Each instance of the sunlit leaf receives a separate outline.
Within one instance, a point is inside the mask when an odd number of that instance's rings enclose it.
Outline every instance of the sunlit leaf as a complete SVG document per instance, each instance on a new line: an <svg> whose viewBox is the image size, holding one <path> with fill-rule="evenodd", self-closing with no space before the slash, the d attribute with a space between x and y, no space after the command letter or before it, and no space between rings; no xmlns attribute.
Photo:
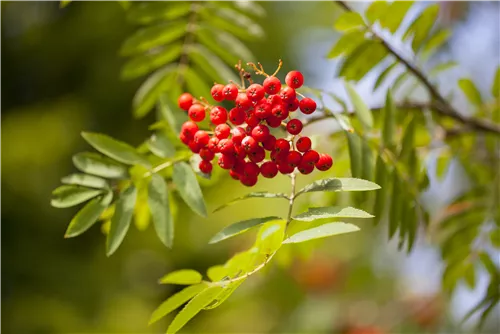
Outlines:
<svg viewBox="0 0 500 334"><path fill-rule="evenodd" d="M202 275L198 271L191 269L181 269L183 270L178 270L167 274L158 281L162 284L170 284L189 285L198 284L202 282Z"/></svg>
<svg viewBox="0 0 500 334"><path fill-rule="evenodd" d="M383 28L387 28L391 33L395 33L403 21L408 11L411 7L413 5L413 1L393 1L389 6L387 10L385 15L379 19L380 24Z"/></svg>
<svg viewBox="0 0 500 334"><path fill-rule="evenodd" d="M337 19L334 24L334 28L339 31L347 31L353 29L360 28L364 26L364 22L363 19L359 13L353 12L343 12Z"/></svg>
<svg viewBox="0 0 500 334"><path fill-rule="evenodd" d="M227 270L224 265L216 265L209 268L208 267L207 274L208 278L213 282L216 282L221 280L225 277L227 276Z"/></svg>
<svg viewBox="0 0 500 334"><path fill-rule="evenodd" d="M203 196L195 174L188 164L184 162L174 164L173 175L173 181L179 193L182 198L191 209L196 213L206 218L207 214L205 203Z"/></svg>
<svg viewBox="0 0 500 334"><path fill-rule="evenodd" d="M384 69L378 77L374 85L374 90L378 89L385 79L390 73L395 66L398 65L398 62L396 61Z"/></svg>
<svg viewBox="0 0 500 334"><path fill-rule="evenodd" d="M104 189L110 187L105 179L92 175L79 173L75 173L64 177L60 180L64 184L77 185L85 187Z"/></svg>
<svg viewBox="0 0 500 334"><path fill-rule="evenodd" d="M236 289L238 287L245 281L245 279L241 279L236 281L235 281L228 284L224 286L224 290L220 293L214 301L205 307L203 309L207 310L213 309L221 305Z"/></svg>
<svg viewBox="0 0 500 334"><path fill-rule="evenodd" d="M346 133L347 140L349 153L351 173L352 177L361 178L362 174L362 141L358 134L354 133Z"/></svg>
<svg viewBox="0 0 500 334"><path fill-rule="evenodd" d="M258 192L253 192L234 199L220 206L213 211L214 212L215 212L219 211L228 206L243 200L251 198L277 198L288 199L287 195L282 193L278 193Z"/></svg>
<svg viewBox="0 0 500 334"><path fill-rule="evenodd" d="M167 185L164 179L159 174L153 174L148 186L148 204L156 233L164 245L170 248L172 247L174 236L174 224L170 208L170 202L169 202Z"/></svg>
<svg viewBox="0 0 500 334"><path fill-rule="evenodd" d="M65 238L75 237L81 234L91 227L99 218L104 211L109 205L113 197L112 192L108 192L102 196L95 198L89 202L74 216L69 225L67 229L65 234Z"/></svg>
<svg viewBox="0 0 500 334"><path fill-rule="evenodd" d="M345 84L346 90L354 107L354 110L360 121L367 129L371 129L373 126L373 118L372 114L370 110L364 102L361 97L350 83L346 82Z"/></svg>
<svg viewBox="0 0 500 334"><path fill-rule="evenodd" d="M305 221L313 221L317 219L332 218L370 218L375 217L370 214L362 210L351 207L343 207L332 206L328 207L313 207L308 209L308 211L293 217L294 220Z"/></svg>
<svg viewBox="0 0 500 334"><path fill-rule="evenodd" d="M128 177L128 168L125 166L109 158L103 156L99 154L92 152L84 152L75 154L72 159L75 166L80 170L86 173L112 179L122 179Z"/></svg>
<svg viewBox="0 0 500 334"><path fill-rule="evenodd" d="M330 51L327 56L329 58L334 58L343 55L349 54L359 46L365 39L365 31L361 30L355 30L348 32L341 36L337 41Z"/></svg>
<svg viewBox="0 0 500 334"><path fill-rule="evenodd" d="M449 30L443 29L445 30L437 30L433 35L424 45L422 49L422 57L427 58L432 52L440 47L445 43L446 43L451 35L451 31Z"/></svg>
<svg viewBox="0 0 500 334"><path fill-rule="evenodd" d="M368 7L365 12L365 15L367 19L370 23L374 23L385 15L389 7L389 3L386 1L373 1Z"/></svg>
<svg viewBox="0 0 500 334"><path fill-rule="evenodd" d="M111 220L110 230L107 236L106 247L106 252L107 256L112 255L118 248L122 242L129 228L132 217L133 214L137 196L137 190L132 184L121 193L116 203L114 214Z"/></svg>
<svg viewBox="0 0 500 334"><path fill-rule="evenodd" d="M234 236L238 235L247 231L253 227L261 225L269 221L279 219L281 218L274 216L268 216L270 217L256 218L242 221L233 224L226 227L215 235L209 242L211 244L216 243Z"/></svg>
<svg viewBox="0 0 500 334"><path fill-rule="evenodd" d="M364 191L375 190L380 188L380 186L372 182L366 180L355 178L330 178L316 181L297 192L297 196L303 193L309 192L324 191Z"/></svg>
<svg viewBox="0 0 500 334"><path fill-rule="evenodd" d="M413 35L412 46L413 50L418 50L421 46L424 41L428 36L435 22L439 12L439 5L435 4L429 6L421 13L419 17L414 20L407 30L403 36L403 40Z"/></svg>
<svg viewBox="0 0 500 334"><path fill-rule="evenodd" d="M480 93L476 86L471 80L466 78L461 78L463 79L458 80L458 85L459 87L467 98L470 103L476 106L481 106L482 102L481 94Z"/></svg>
<svg viewBox="0 0 500 334"><path fill-rule="evenodd" d="M261 226L257 235L254 247L258 249L258 254L263 254L267 256L272 254L278 250L283 242L285 234L285 230L287 225L286 221L282 219L276 219L271 221L267 222Z"/></svg>
<svg viewBox="0 0 500 334"><path fill-rule="evenodd" d="M353 232L360 230L357 226L341 222L335 222L329 223L323 225L299 232L293 235L284 241L283 242L284 244L291 243L298 243L320 238L328 237L330 236L348 233Z"/></svg>
<svg viewBox="0 0 500 334"><path fill-rule="evenodd" d="M52 193L51 206L58 208L65 208L74 206L80 204L89 200L103 193L103 189L91 189L89 188L71 185L64 185L55 189Z"/></svg>
<svg viewBox="0 0 500 334"><path fill-rule="evenodd" d="M150 319L149 324L154 323L181 306L195 296L209 287L206 283L201 283L187 287L179 292L175 294L162 303L153 313Z"/></svg>
<svg viewBox="0 0 500 334"><path fill-rule="evenodd" d="M499 66L496 71L496 72L493 83L491 87L491 93L494 97L499 98L500 94L500 66Z"/></svg>

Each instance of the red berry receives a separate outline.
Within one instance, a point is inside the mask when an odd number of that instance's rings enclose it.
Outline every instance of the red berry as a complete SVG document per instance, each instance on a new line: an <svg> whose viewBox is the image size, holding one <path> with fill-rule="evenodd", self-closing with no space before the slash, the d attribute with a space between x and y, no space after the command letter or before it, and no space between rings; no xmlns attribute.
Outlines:
<svg viewBox="0 0 500 334"><path fill-rule="evenodd" d="M216 137L219 139L225 139L229 137L231 130L229 126L226 124L225 123L217 125L214 132Z"/></svg>
<svg viewBox="0 0 500 334"><path fill-rule="evenodd" d="M254 113L256 114L254 115L260 119L264 119L271 115L271 104L270 104L264 99L263 99L256 105Z"/></svg>
<svg viewBox="0 0 500 334"><path fill-rule="evenodd" d="M294 101L296 97L296 93L294 89L290 87L284 87L279 94L285 103L292 102Z"/></svg>
<svg viewBox="0 0 500 334"><path fill-rule="evenodd" d="M203 121L206 115L205 109L202 105L198 104L194 104L189 108L188 112L188 116L195 122L199 122Z"/></svg>
<svg viewBox="0 0 500 334"><path fill-rule="evenodd" d="M273 115L271 115L266 119L266 123L267 123L269 127L274 128L278 128L281 124L281 119Z"/></svg>
<svg viewBox="0 0 500 334"><path fill-rule="evenodd" d="M246 152L250 152L254 150L258 146L258 142L252 137L250 136L246 136L241 142L242 147L243 147Z"/></svg>
<svg viewBox="0 0 500 334"><path fill-rule="evenodd" d="M193 140L188 143L188 146L193 153L199 153L201 149L201 146Z"/></svg>
<svg viewBox="0 0 500 334"><path fill-rule="evenodd" d="M208 143L210 138L208 134L208 133L203 130L200 130L196 132L194 136L194 141L198 146L199 144L200 148L206 146Z"/></svg>
<svg viewBox="0 0 500 334"><path fill-rule="evenodd" d="M252 129L251 134L252 137L259 142L263 142L270 134L270 132L269 128L265 125L259 124Z"/></svg>
<svg viewBox="0 0 500 334"><path fill-rule="evenodd" d="M218 106L215 107L210 110L210 119L213 124L217 125L226 123L227 119L227 111L225 108Z"/></svg>
<svg viewBox="0 0 500 334"><path fill-rule="evenodd" d="M304 83L304 79L302 73L298 71L291 71L286 75L285 80L286 84L290 87L296 89L296 88L300 88L303 84Z"/></svg>
<svg viewBox="0 0 500 334"><path fill-rule="evenodd" d="M286 140L282 138L280 138L276 140L275 147L275 151L278 152L288 152L290 149L290 143Z"/></svg>
<svg viewBox="0 0 500 334"><path fill-rule="evenodd" d="M260 172L260 168L259 167L256 163L252 162L246 162L244 168L243 174L246 176L258 176Z"/></svg>
<svg viewBox="0 0 500 334"><path fill-rule="evenodd" d="M187 93L184 93L180 95L178 99L178 105L181 109L186 111L189 110L189 109L193 103L193 97L191 94Z"/></svg>
<svg viewBox="0 0 500 334"><path fill-rule="evenodd" d="M302 137L298 139L296 143L297 150L301 152L305 152L309 150L311 147L312 143L310 138L308 137Z"/></svg>
<svg viewBox="0 0 500 334"><path fill-rule="evenodd" d="M243 159L245 158L247 154L244 149L241 145L236 145L233 141L234 146L234 150L233 155L238 159Z"/></svg>
<svg viewBox="0 0 500 334"><path fill-rule="evenodd" d="M234 84L226 84L228 85L224 86L223 91L224 98L227 100L235 100L238 94L238 87Z"/></svg>
<svg viewBox="0 0 500 334"><path fill-rule="evenodd" d="M231 139L221 139L218 144L218 149L220 153L229 155L234 153L235 150L233 142Z"/></svg>
<svg viewBox="0 0 500 334"><path fill-rule="evenodd" d="M217 153L219 152L218 147L219 139L216 137L211 137L207 145L208 149L210 149L212 152Z"/></svg>
<svg viewBox="0 0 500 334"><path fill-rule="evenodd" d="M185 136L189 138L193 138L195 133L199 130L198 125L194 122L190 121L187 121L182 125L181 129L181 133L185 135Z"/></svg>
<svg viewBox="0 0 500 334"><path fill-rule="evenodd" d="M254 186L257 182L258 178L257 176L248 176L242 175L240 178L240 182L244 185L250 187Z"/></svg>
<svg viewBox="0 0 500 334"><path fill-rule="evenodd" d="M269 135L262 143L263 148L268 151L272 151L274 149L276 142L276 137L272 136L274 135Z"/></svg>
<svg viewBox="0 0 500 334"><path fill-rule="evenodd" d="M287 130L290 134L295 135L299 134L302 130L303 126L302 122L298 119L291 119L287 124L286 129L287 127Z"/></svg>
<svg viewBox="0 0 500 334"><path fill-rule="evenodd" d="M272 115L276 117L281 120L282 120L288 117L289 113L283 104L279 104L279 105L274 106L271 110Z"/></svg>
<svg viewBox="0 0 500 334"><path fill-rule="evenodd" d="M236 161L236 159L231 155L227 155L223 154L219 157L218 164L222 169L231 169L234 165Z"/></svg>
<svg viewBox="0 0 500 334"><path fill-rule="evenodd" d="M267 77L263 82L263 85L264 89L267 94L272 95L276 94L280 91L281 87L281 83L279 79L273 76L269 76L271 77Z"/></svg>
<svg viewBox="0 0 500 334"><path fill-rule="evenodd" d="M224 85L220 84L215 84L211 89L211 94L214 100L218 102L220 102L224 100L224 95L223 93Z"/></svg>
<svg viewBox="0 0 500 334"><path fill-rule="evenodd" d="M231 131L233 143L237 145L240 145L242 140L246 135L246 134L245 130L241 127L237 127L231 130Z"/></svg>
<svg viewBox="0 0 500 334"><path fill-rule="evenodd" d="M297 168L298 168L299 172L302 174L306 175L311 173L314 169L314 165L311 165L302 161Z"/></svg>
<svg viewBox="0 0 500 334"><path fill-rule="evenodd" d="M253 128L254 127L258 124L259 124L260 120L254 113L250 113L248 114L247 114L245 122L247 123L247 125Z"/></svg>
<svg viewBox="0 0 500 334"><path fill-rule="evenodd" d="M215 153L208 148L202 148L199 153L200 157L204 160L210 161L215 157Z"/></svg>
<svg viewBox="0 0 500 334"><path fill-rule="evenodd" d="M257 146L256 149L252 150L248 155L251 162L258 163L264 160L265 156L265 151L261 146Z"/></svg>
<svg viewBox="0 0 500 334"><path fill-rule="evenodd" d="M243 110L236 108L234 108L230 110L229 115L229 120L235 125L240 125L244 123L246 116L245 112Z"/></svg>
<svg viewBox="0 0 500 334"><path fill-rule="evenodd" d="M283 102L282 98L278 95L270 95L267 100L272 106L273 107L277 105L283 104Z"/></svg>
<svg viewBox="0 0 500 334"><path fill-rule="evenodd" d="M252 102L245 93L240 93L236 98L235 103L235 107L238 109L245 111L251 107L252 107Z"/></svg>
<svg viewBox="0 0 500 334"><path fill-rule="evenodd" d="M261 100L264 96L265 95L265 91L263 87L259 84L251 84L247 89L246 94L249 99L253 101L257 101Z"/></svg>
<svg viewBox="0 0 500 334"><path fill-rule="evenodd" d="M234 166L230 169L239 175L243 175L244 171L244 168L246 164L246 161L243 159L236 159Z"/></svg>
<svg viewBox="0 0 500 334"><path fill-rule="evenodd" d="M319 159L319 155L316 151L312 150L308 150L310 151L305 152L302 157L302 163L307 164L314 166Z"/></svg>
<svg viewBox="0 0 500 334"><path fill-rule="evenodd" d="M330 155L322 153L322 154L319 155L319 159L315 165L317 169L321 171L325 171L331 168L333 163L332 157Z"/></svg>
<svg viewBox="0 0 500 334"><path fill-rule="evenodd" d="M213 168L213 167L211 162L206 160L202 160L201 162L200 160L199 167L200 171L206 174L212 173L211 172Z"/></svg>
<svg viewBox="0 0 500 334"><path fill-rule="evenodd" d="M278 165L279 172L283 174L289 174L293 172L294 168L294 167L287 163L282 163Z"/></svg>
<svg viewBox="0 0 500 334"><path fill-rule="evenodd" d="M236 180L240 180L240 174L234 171L235 170L230 170L229 173L232 178Z"/></svg>
<svg viewBox="0 0 500 334"><path fill-rule="evenodd" d="M291 112L297 110L299 107L299 103L300 103L298 99L296 97L292 102L288 102L287 105L287 109Z"/></svg>
<svg viewBox="0 0 500 334"><path fill-rule="evenodd" d="M295 167L299 165L301 161L302 157L302 156L299 152L295 151L290 151L287 156L287 162L290 166Z"/></svg>
<svg viewBox="0 0 500 334"><path fill-rule="evenodd" d="M273 178L277 175L278 171L278 167L277 166L274 162L270 161L267 161L261 165L260 170L262 175L267 178Z"/></svg>
<svg viewBox="0 0 500 334"><path fill-rule="evenodd" d="M179 135L180 140L185 144L188 145L189 143L192 139L192 137L188 137L184 132L181 132Z"/></svg>
<svg viewBox="0 0 500 334"><path fill-rule="evenodd" d="M310 114L314 112L316 109L316 103L315 101L311 99L306 97L307 98L303 98L299 103L299 106L302 113L306 114Z"/></svg>
<svg viewBox="0 0 500 334"><path fill-rule="evenodd" d="M276 163L277 164L288 163L286 162L288 153L287 151L282 151L280 152L276 151L272 151L270 157L272 162Z"/></svg>

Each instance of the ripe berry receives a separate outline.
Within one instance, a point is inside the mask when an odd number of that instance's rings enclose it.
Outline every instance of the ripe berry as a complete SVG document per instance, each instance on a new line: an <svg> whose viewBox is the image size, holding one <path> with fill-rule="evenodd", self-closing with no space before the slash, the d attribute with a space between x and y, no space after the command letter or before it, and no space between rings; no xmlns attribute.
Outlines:
<svg viewBox="0 0 500 334"><path fill-rule="evenodd" d="M201 147L198 143L193 140L188 143L188 146L193 153L199 153L201 149Z"/></svg>
<svg viewBox="0 0 500 334"><path fill-rule="evenodd" d="M314 165L311 165L302 161L297 168L298 168L299 172L304 175L310 174L314 169Z"/></svg>
<svg viewBox="0 0 500 334"><path fill-rule="evenodd" d="M236 159L234 166L230 169L239 175L243 175L245 164L246 166L246 161L243 159Z"/></svg>
<svg viewBox="0 0 500 334"><path fill-rule="evenodd" d="M226 124L225 123L217 125L214 132L216 137L219 139L225 139L229 137L231 130L229 126Z"/></svg>
<svg viewBox="0 0 500 334"><path fill-rule="evenodd" d="M302 113L306 114L310 114L314 112L316 109L316 103L315 101L311 99L306 97L307 98L303 98L299 103L299 106Z"/></svg>
<svg viewBox="0 0 500 334"><path fill-rule="evenodd" d="M249 160L255 163L258 163L263 161L265 157L265 151L261 146L257 146L256 148L248 153Z"/></svg>
<svg viewBox="0 0 500 334"><path fill-rule="evenodd" d="M215 106L210 112L210 119L213 124L217 125L226 123L227 119L227 110L224 108L219 106Z"/></svg>
<svg viewBox="0 0 500 334"><path fill-rule="evenodd" d="M295 167L299 165L301 161L302 157L302 156L299 152L295 151L290 151L287 156L287 158L286 160L289 165L293 167Z"/></svg>
<svg viewBox="0 0 500 334"><path fill-rule="evenodd" d="M195 122L199 122L203 121L206 115L205 110L205 109L202 105L198 104L194 104L189 108L188 113L189 118Z"/></svg>
<svg viewBox="0 0 500 334"><path fill-rule="evenodd" d="M223 95L226 100L235 100L238 94L238 87L234 84L227 84L223 89Z"/></svg>
<svg viewBox="0 0 500 334"><path fill-rule="evenodd" d="M270 134L270 132L269 128L265 125L259 124L253 128L251 132L251 136L257 141L259 142L263 142Z"/></svg>
<svg viewBox="0 0 500 334"><path fill-rule="evenodd" d="M178 99L178 105L181 109L186 111L189 110L189 109L193 103L193 97L191 94L187 93L184 93L180 95Z"/></svg>
<svg viewBox="0 0 500 334"><path fill-rule="evenodd" d="M266 123L267 123L269 127L274 128L278 128L281 124L281 119L273 115L271 115L266 119Z"/></svg>
<svg viewBox="0 0 500 334"><path fill-rule="evenodd" d="M194 136L194 141L198 146L199 144L200 148L206 146L208 143L210 138L209 137L208 133L202 130L200 130L196 132Z"/></svg>
<svg viewBox="0 0 500 334"><path fill-rule="evenodd" d="M275 106L271 109L271 114L281 120L286 119L284 118L288 117L288 113L284 105L283 104L279 104Z"/></svg>
<svg viewBox="0 0 500 334"><path fill-rule="evenodd" d="M223 93L224 85L220 84L215 84L211 89L211 94L214 100L218 102L220 102L224 100L224 95Z"/></svg>
<svg viewBox="0 0 500 334"><path fill-rule="evenodd" d="M240 145L243 139L246 135L246 133L245 131L242 127L238 127L231 130L233 143L236 145Z"/></svg>
<svg viewBox="0 0 500 334"><path fill-rule="evenodd" d="M246 162L244 168L243 174L246 176L258 176L260 172L260 168L259 167L256 163L252 162Z"/></svg>
<svg viewBox="0 0 500 334"><path fill-rule="evenodd" d="M287 163L286 161L288 153L287 151L282 151L280 152L276 151L272 151L270 157L272 162L273 162L277 164Z"/></svg>
<svg viewBox="0 0 500 334"><path fill-rule="evenodd" d="M283 102L282 98L278 95L270 95L267 100L273 107L277 105L283 104Z"/></svg>
<svg viewBox="0 0 500 334"><path fill-rule="evenodd" d="M181 129L181 133L185 135L185 136L189 138L193 138L195 133L199 130L199 129L196 123L191 121L187 121L182 125Z"/></svg>
<svg viewBox="0 0 500 334"><path fill-rule="evenodd" d="M247 89L246 94L249 99L253 101L257 101L261 100L264 96L265 95L265 91L263 87L259 84L251 84Z"/></svg>
<svg viewBox="0 0 500 334"><path fill-rule="evenodd" d="M290 87L296 89L296 88L300 88L303 84L304 83L304 79L302 73L298 71L291 71L286 75L285 80L286 84Z"/></svg>
<svg viewBox="0 0 500 334"><path fill-rule="evenodd" d="M220 153L228 155L233 154L235 150L233 142L231 139L221 139L218 144L218 149Z"/></svg>
<svg viewBox="0 0 500 334"><path fill-rule="evenodd" d="M258 179L257 176L248 176L242 175L240 178L240 182L244 185L250 187L254 186L257 182Z"/></svg>
<svg viewBox="0 0 500 334"><path fill-rule="evenodd" d="M314 166L319 159L319 155L316 151L312 150L308 150L310 151L305 152L302 157L302 163L308 164Z"/></svg>
<svg viewBox="0 0 500 334"><path fill-rule="evenodd" d="M234 108L230 110L229 115L229 120L235 125L240 125L244 123L246 116L245 112L243 110L236 108Z"/></svg>
<svg viewBox="0 0 500 334"><path fill-rule="evenodd" d="M185 144L188 145L189 143L192 139L192 137L188 137L184 132L181 132L179 135L180 140Z"/></svg>
<svg viewBox="0 0 500 334"><path fill-rule="evenodd" d="M286 140L282 138L278 139L277 138L275 145L275 151L278 152L288 152L290 149L290 143Z"/></svg>
<svg viewBox="0 0 500 334"><path fill-rule="evenodd" d="M332 157L330 155L322 153L322 154L319 155L319 159L317 163L315 165L318 170L323 171L330 169L333 163Z"/></svg>
<svg viewBox="0 0 500 334"><path fill-rule="evenodd" d="M305 152L309 150L311 147L312 143L310 138L308 137L302 137L298 139L296 143L297 150L301 152Z"/></svg>
<svg viewBox="0 0 500 334"><path fill-rule="evenodd" d="M296 97L296 93L294 89L290 87L284 87L279 94L285 103L292 102L294 101Z"/></svg>
<svg viewBox="0 0 500 334"><path fill-rule="evenodd" d="M282 163L278 165L279 172L283 174L289 174L293 172L294 168L294 167L287 163Z"/></svg>
<svg viewBox="0 0 500 334"><path fill-rule="evenodd" d="M264 99L263 99L256 105L254 113L256 114L254 115L260 119L264 119L271 115L271 104L270 104Z"/></svg>
<svg viewBox="0 0 500 334"><path fill-rule="evenodd" d="M207 145L207 148L212 151L212 152L217 153L219 152L218 147L219 139L216 137L211 137Z"/></svg>
<svg viewBox="0 0 500 334"><path fill-rule="evenodd" d="M293 119L288 122L286 127L288 132L293 135L295 135L299 134L302 130L303 126L302 122L298 119Z"/></svg>
<svg viewBox="0 0 500 334"><path fill-rule="evenodd" d="M269 135L262 143L263 148L268 151L272 151L274 149L276 142L276 137L272 136L274 135Z"/></svg>
<svg viewBox="0 0 500 334"><path fill-rule="evenodd" d="M272 95L276 94L280 91L281 87L281 83L279 79L273 76L269 76L271 77L267 77L263 82L263 85L264 89L267 94Z"/></svg>
<svg viewBox="0 0 500 334"><path fill-rule="evenodd" d="M234 165L236 161L236 159L231 155L227 155L223 154L219 157L218 164L222 169L231 169Z"/></svg>
<svg viewBox="0 0 500 334"><path fill-rule="evenodd" d="M202 148L199 153L200 157L204 160L211 161L215 157L215 153L208 148Z"/></svg>
<svg viewBox="0 0 500 334"><path fill-rule="evenodd" d="M263 176L267 178L273 178L277 175L278 171L278 167L277 166L274 162L270 161L267 161L261 165L260 169L262 176Z"/></svg>
<svg viewBox="0 0 500 334"><path fill-rule="evenodd" d="M244 149L246 152L250 152L255 149L258 145L258 143L254 138L250 136L246 136L242 141L241 144Z"/></svg>
<svg viewBox="0 0 500 334"><path fill-rule="evenodd" d="M244 149L241 145L236 145L233 141L234 149L233 155L238 159L243 159L245 158L247 154Z"/></svg>
<svg viewBox="0 0 500 334"><path fill-rule="evenodd" d="M254 113L251 113L247 114L245 121L246 122L248 126L252 127L252 128L259 124L260 120Z"/></svg>
<svg viewBox="0 0 500 334"><path fill-rule="evenodd" d="M292 102L288 102L287 107L287 109L291 112L292 112L298 109L299 107L299 101L296 97Z"/></svg>
<svg viewBox="0 0 500 334"><path fill-rule="evenodd" d="M206 174L212 173L211 172L213 168L213 167L211 162L206 160L202 160L201 162L200 160L199 167L200 171Z"/></svg>
<svg viewBox="0 0 500 334"><path fill-rule="evenodd" d="M239 180L240 178L240 174L234 171L235 170L230 170L229 173L231 177L235 180Z"/></svg>
<svg viewBox="0 0 500 334"><path fill-rule="evenodd" d="M252 107L252 102L245 93L240 93L236 98L235 103L235 107L238 109L245 111L251 107Z"/></svg>

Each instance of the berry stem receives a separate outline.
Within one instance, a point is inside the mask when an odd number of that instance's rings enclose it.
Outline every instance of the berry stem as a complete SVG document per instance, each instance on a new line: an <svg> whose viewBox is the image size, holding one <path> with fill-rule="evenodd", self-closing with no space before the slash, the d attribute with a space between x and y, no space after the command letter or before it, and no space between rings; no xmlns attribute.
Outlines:
<svg viewBox="0 0 500 334"><path fill-rule="evenodd" d="M271 75L272 77L276 76L276 75L280 70L283 64L283 62L280 58L279 60L279 63L277 68L275 72Z"/></svg>
<svg viewBox="0 0 500 334"><path fill-rule="evenodd" d="M252 62L248 62L247 65L252 67L254 70L256 74L261 75L268 77L270 76L265 72L261 63L259 61L258 63L258 67L259 65L260 69Z"/></svg>
<svg viewBox="0 0 500 334"><path fill-rule="evenodd" d="M181 156L165 162L153 168L149 171L145 173L144 173L142 177L145 178L150 176L158 172L175 164L180 162L189 160L190 156L183 156L185 155Z"/></svg>

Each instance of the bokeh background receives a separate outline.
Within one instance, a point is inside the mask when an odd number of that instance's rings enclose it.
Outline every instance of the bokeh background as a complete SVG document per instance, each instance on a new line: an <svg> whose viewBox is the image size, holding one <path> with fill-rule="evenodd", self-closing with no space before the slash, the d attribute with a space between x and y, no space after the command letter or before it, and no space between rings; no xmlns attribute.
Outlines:
<svg viewBox="0 0 500 334"><path fill-rule="evenodd" d="M64 230L76 209L55 209L49 206L50 193L59 184L60 177L75 171L70 159L74 153L90 149L79 136L82 130L106 133L133 144L139 144L148 134L147 126L154 122L154 116L135 121L131 114L131 100L141 81L124 82L118 77L124 60L117 55L121 42L135 30L125 19L124 11L116 2L75 2L60 10L58 2L1 2L2 134L2 232L2 332L9 333L162 333L171 317L148 328L147 323L151 312L177 288L157 285L157 278L174 269L193 268L202 271L215 264L222 263L235 252L252 244L252 234L212 246L207 245L208 239L224 225L256 215L278 214L286 209L282 204L258 200L243 202L203 219L194 215L178 200L175 248L169 251L162 246L151 228L143 232L132 228L116 255L106 259L104 248L105 237L98 225L77 239L63 239ZM470 291L461 285L451 298L441 293L440 280L442 269L439 254L422 236L414 252L409 256L398 252L395 244L388 243L384 232L367 221L359 233L339 237L295 250L292 257L282 256L267 268L247 281L225 304L215 310L203 312L183 330L190 333L472 333L474 319L462 325L460 319L480 297L485 285L481 278L477 290ZM266 39L249 45L262 63L273 68L280 57L285 63L285 71L298 68L306 75L308 85L331 90L341 90L341 81L334 78L337 62L326 59L325 55L338 37L331 25L340 12L333 2L303 2L262 2L268 16L258 19L266 32ZM471 76L480 89L488 89L493 71L500 61L499 2L445 2L441 7L440 24L452 27L454 36L436 58L457 60L461 66L439 78L444 91L450 91L457 77L464 74ZM203 188L209 210L249 190L224 177L216 184ZM375 104L386 94L368 95L368 89L373 83L369 76L358 85L367 102ZM287 189L285 177L262 183L257 189ZM348 163L346 156L337 156L333 174L347 174ZM484 330L492 333L498 328L499 314L497 309ZM451 191L452 184L445 179L440 189ZM440 199L429 193L428 203L439 204ZM330 199L319 196L311 199L317 205ZM324 146L335 153L335 142ZM357 9L367 3L351 3Z"/></svg>

